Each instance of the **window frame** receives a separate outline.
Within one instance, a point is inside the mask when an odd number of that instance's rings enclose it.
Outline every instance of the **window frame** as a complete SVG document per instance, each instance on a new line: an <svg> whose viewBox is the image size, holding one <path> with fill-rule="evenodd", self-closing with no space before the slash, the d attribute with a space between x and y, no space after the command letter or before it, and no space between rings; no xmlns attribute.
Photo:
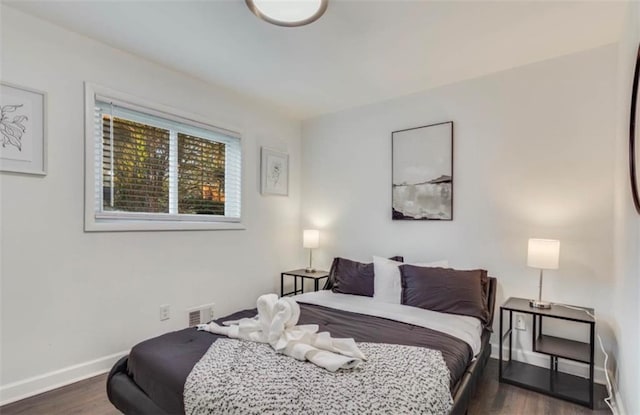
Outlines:
<svg viewBox="0 0 640 415"><path fill-rule="evenodd" d="M243 209L245 196L244 165L245 143L237 129L221 128L197 115L159 104L85 81L85 152L84 156L85 172L85 189L84 232L135 231L215 230L246 230L243 220ZM239 142L241 162L240 167L240 217L230 217L211 215L183 214L174 215L138 212L110 212L99 209L96 196L103 189L97 189L95 178L97 165L97 155L94 131L94 110L98 96L102 98L107 97L115 102L121 102L132 108L138 107L141 112L192 125L238 138Z"/></svg>

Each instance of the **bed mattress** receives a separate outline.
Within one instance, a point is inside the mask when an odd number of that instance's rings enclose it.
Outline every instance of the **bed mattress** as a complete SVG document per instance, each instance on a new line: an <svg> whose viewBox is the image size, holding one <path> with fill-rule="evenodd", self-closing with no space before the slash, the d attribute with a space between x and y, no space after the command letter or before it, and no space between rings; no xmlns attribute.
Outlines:
<svg viewBox="0 0 640 415"><path fill-rule="evenodd" d="M128 374L140 388L163 410L171 414L184 412L183 401L183 392L185 381L194 366L220 336L205 332L198 331L193 327L153 338L138 344L131 351L128 362ZM450 386L453 387L463 375L473 356L472 348L465 342L451 335L434 330L384 318L367 315L311 304L300 304L301 313L298 324L318 324L321 331L329 331L333 337L352 337L358 342L386 343L425 347L441 351L451 375ZM254 309L241 311L217 320L219 322L257 315Z"/></svg>

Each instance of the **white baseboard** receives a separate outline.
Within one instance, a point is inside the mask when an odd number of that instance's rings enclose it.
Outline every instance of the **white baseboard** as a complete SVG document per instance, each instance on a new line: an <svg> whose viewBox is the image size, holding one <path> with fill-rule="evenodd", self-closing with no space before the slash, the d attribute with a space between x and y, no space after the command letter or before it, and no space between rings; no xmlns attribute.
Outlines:
<svg viewBox="0 0 640 415"><path fill-rule="evenodd" d="M96 359L25 379L15 382L0 386L0 406L33 396L64 386L95 376L108 372L117 360L129 353L129 351L124 351Z"/></svg>
<svg viewBox="0 0 640 415"><path fill-rule="evenodd" d="M548 368L549 366L549 356L544 354L536 353L528 350L524 350L514 347L512 351L512 358L518 361L528 363L536 366ZM561 372L583 377L588 378L589 374L588 365L563 359L558 362L558 370ZM594 382L601 384L606 385L606 380L603 368L596 366L594 368ZM492 344L492 350L491 357L497 359L499 358L499 351L497 345ZM503 349L503 358L508 355L508 347L504 346Z"/></svg>

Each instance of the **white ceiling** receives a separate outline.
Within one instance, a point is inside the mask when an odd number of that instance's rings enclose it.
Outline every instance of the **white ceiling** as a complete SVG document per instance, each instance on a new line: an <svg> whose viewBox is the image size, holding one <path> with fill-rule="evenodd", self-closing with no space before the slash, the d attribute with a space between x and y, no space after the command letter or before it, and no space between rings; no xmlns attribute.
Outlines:
<svg viewBox="0 0 640 415"><path fill-rule="evenodd" d="M569 2L401 1L331 0L325 16L313 24L298 28L285 28L268 24L255 17L241 0L196 1L192 0L157 1L4 1L12 6L103 42L213 83L231 88L243 94L269 102L295 117L304 118L383 100L557 56L618 41L627 5L623 2Z"/></svg>

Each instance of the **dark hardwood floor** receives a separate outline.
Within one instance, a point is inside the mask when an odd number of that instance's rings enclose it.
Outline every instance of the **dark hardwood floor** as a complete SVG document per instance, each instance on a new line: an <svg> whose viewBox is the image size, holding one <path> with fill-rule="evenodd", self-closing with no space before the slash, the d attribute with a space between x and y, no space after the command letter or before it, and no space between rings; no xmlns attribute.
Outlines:
<svg viewBox="0 0 640 415"><path fill-rule="evenodd" d="M71 415L80 414L103 415L115 415L120 413L108 400L106 393L106 382L107 374L104 374L23 400L0 407L0 414L43 415Z"/></svg>
<svg viewBox="0 0 640 415"><path fill-rule="evenodd" d="M591 414L604 415L610 413L604 402L600 402L597 410L593 411L586 408L510 385L499 384L497 372L497 360L491 359L488 364L473 401L469 409L469 415L491 414L512 415L522 414L527 415L539 414L558 415L576 415ZM111 405L106 396L105 384L107 375L105 374L24 400L0 407L0 413L8 415L71 415L78 414L105 415L120 414L117 410Z"/></svg>

